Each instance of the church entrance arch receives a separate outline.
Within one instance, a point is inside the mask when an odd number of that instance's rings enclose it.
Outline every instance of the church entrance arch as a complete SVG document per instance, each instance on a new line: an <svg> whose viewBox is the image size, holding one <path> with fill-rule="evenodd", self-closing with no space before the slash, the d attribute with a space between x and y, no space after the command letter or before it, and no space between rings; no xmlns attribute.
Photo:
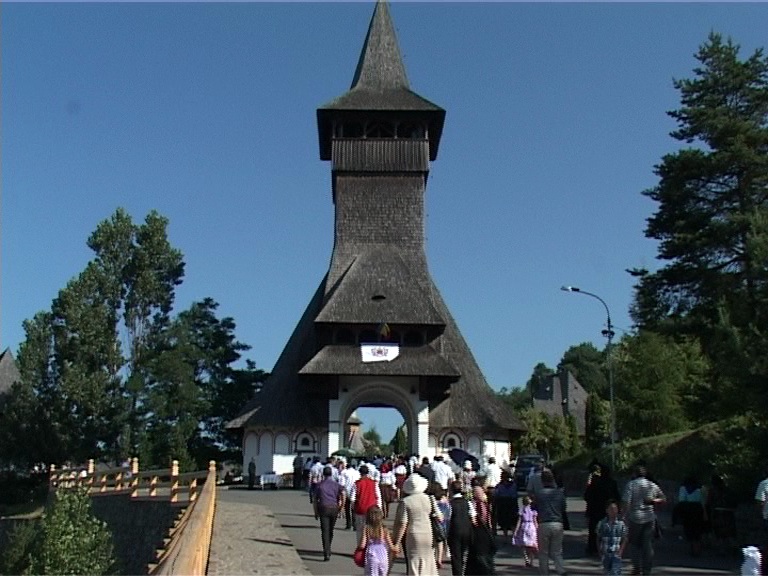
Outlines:
<svg viewBox="0 0 768 576"><path fill-rule="evenodd" d="M347 377L342 383L338 400L329 402L329 436L328 441L329 453L339 449L341 444L339 434L354 411L360 407L390 407L396 409L402 417L407 431L409 452L419 454L426 454L429 434L429 411L427 402L418 399L418 381L414 378L385 378ZM389 440L382 438L383 442Z"/></svg>

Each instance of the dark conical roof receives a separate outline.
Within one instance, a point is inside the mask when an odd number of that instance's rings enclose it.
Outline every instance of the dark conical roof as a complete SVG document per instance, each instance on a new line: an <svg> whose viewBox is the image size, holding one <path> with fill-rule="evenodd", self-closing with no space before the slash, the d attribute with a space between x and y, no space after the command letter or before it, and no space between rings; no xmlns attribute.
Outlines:
<svg viewBox="0 0 768 576"><path fill-rule="evenodd" d="M377 90L388 89L408 89L409 85L395 32L389 12L388 4L384 1L379 1L376 6L370 24L350 89L360 88Z"/></svg>
<svg viewBox="0 0 768 576"><path fill-rule="evenodd" d="M379 0L376 5L354 75L350 90L320 107L317 111L321 159L330 160L331 117L341 114L367 112L404 113L424 118L429 122L430 159L435 160L444 122L445 110L417 94L410 89L397 38L386 0Z"/></svg>

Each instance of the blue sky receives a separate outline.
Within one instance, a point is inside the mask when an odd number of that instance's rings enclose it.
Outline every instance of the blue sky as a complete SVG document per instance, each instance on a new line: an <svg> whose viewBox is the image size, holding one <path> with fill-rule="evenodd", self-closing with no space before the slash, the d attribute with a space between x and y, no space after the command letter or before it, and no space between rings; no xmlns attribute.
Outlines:
<svg viewBox="0 0 768 576"><path fill-rule="evenodd" d="M84 241L99 222L123 206L139 221L153 208L170 218L170 239L186 255L186 278L176 297L179 310L209 295L220 303L220 313L235 318L238 337L253 347L248 356L269 371L327 269L332 247L333 211L329 164L319 161L315 109L348 89L373 8L373 3L347 3L120 4L102 3L70 4L4 3L2 14L2 275L0 345L16 351L23 338L22 321L44 308L91 257ZM656 265L655 244L643 237L644 223L655 207L640 191L654 185L653 165L678 145L667 135L675 126L665 113L679 104L671 79L691 76L694 52L712 30L734 37L746 55L766 42L768 4L620 3L394 3L391 8L412 89L448 110L439 156L432 166L427 191L426 244L431 273L493 388L523 385L538 361L554 367L568 346L589 340L602 347L603 310L598 301L558 290L566 283L600 294L609 305L619 334L632 328L628 313L633 283L625 268ZM389 438L396 420L386 411L363 411L362 418Z"/></svg>

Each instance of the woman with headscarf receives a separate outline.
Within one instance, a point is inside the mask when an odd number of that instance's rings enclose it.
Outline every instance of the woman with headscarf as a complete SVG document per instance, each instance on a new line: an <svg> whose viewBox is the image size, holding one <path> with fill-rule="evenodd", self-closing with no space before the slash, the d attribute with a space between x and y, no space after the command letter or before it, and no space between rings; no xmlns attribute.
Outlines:
<svg viewBox="0 0 768 576"><path fill-rule="evenodd" d="M473 501L476 517L476 522L473 527L473 537L469 549L467 560L466 574L473 576L491 576L495 574L494 557L497 549L491 527L490 511L485 490L480 482L474 480L472 488Z"/></svg>
<svg viewBox="0 0 768 576"><path fill-rule="evenodd" d="M587 555L598 555L597 525L606 515L606 503L610 500L620 501L620 496L616 482L611 476L609 468L596 462L592 467L584 495L586 503L586 514L588 521L588 528Z"/></svg>
<svg viewBox="0 0 768 576"><path fill-rule="evenodd" d="M415 576L437 576L438 572L432 533L431 515L435 515L439 520L443 520L433 498L425 494L429 482L422 476L418 474L411 474L403 484L404 497L400 502L396 512L394 530L394 543L397 547L405 537L406 560L408 565L408 574Z"/></svg>
<svg viewBox="0 0 768 576"><path fill-rule="evenodd" d="M690 544L692 555L697 556L701 553L701 543L705 520L704 497L703 490L701 485L694 476L688 476L684 481L678 492L678 496L677 513L682 521L686 539Z"/></svg>
<svg viewBox="0 0 768 576"><path fill-rule="evenodd" d="M501 472L501 481L496 487L493 494L496 511L496 520L505 537L516 526L519 514L518 493L518 489L514 479L507 470Z"/></svg>

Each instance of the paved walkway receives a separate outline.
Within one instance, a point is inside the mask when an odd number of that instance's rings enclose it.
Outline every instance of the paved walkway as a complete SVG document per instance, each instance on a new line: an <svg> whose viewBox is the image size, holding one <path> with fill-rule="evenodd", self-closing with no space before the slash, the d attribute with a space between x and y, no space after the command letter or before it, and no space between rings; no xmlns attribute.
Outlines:
<svg viewBox="0 0 768 576"><path fill-rule="evenodd" d="M354 565L351 556L355 546L354 532L336 528L333 546L334 554L329 562L323 561L319 524L315 519L306 494L288 490L253 491L221 488L218 494L216 518L208 573L212 576L247 574L271 575L306 574L331 576L363 574L363 570ZM657 543L655 576L738 574L739 558L720 556L708 551L698 558L690 557L678 530L666 530L664 537ZM572 530L565 534L564 555L566 567L570 574L602 574L597 560L583 557L586 535L583 500L571 498L568 503ZM537 575L537 569L524 568L520 550L499 538L499 551L496 558L498 574ZM392 570L393 575L406 574L403 558L397 558ZM450 563L441 570L441 576L450 575ZM627 562L624 572L629 575L630 569Z"/></svg>

